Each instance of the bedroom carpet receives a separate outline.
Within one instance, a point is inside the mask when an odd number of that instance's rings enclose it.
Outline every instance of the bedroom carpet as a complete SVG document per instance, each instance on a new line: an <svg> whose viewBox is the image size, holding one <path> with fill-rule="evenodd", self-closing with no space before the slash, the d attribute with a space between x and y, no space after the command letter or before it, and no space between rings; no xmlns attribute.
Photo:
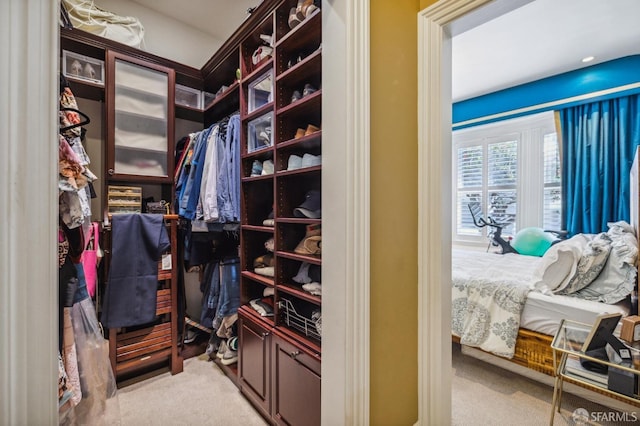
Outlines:
<svg viewBox="0 0 640 426"><path fill-rule="evenodd" d="M185 360L183 373L173 376L166 372L118 389L119 408L122 426L169 425L262 426L267 424L220 369L202 355ZM549 386L461 353L460 346L453 343L452 400L452 424L458 426L513 425L524 426L548 425L553 388ZM611 409L565 392L562 404L562 412L555 415L555 425L575 425L571 415L578 408L584 408L590 413L600 412L610 416ZM611 422L601 421L591 424L614 425L634 424L632 422ZM636 409L636 415L640 419L640 409Z"/></svg>
<svg viewBox="0 0 640 426"><path fill-rule="evenodd" d="M452 344L453 371L452 382L452 424L457 426L486 425L501 425L536 426L549 424L553 394L553 387L461 353L460 344ZM555 412L554 425L574 425L578 424L601 425L631 425L640 423L640 409L627 406L625 411L616 411L567 392L567 386L565 383L560 413ZM572 419L573 411L580 408L586 409L591 420L597 420L590 423L577 423ZM601 395L595 395L598 401L602 401Z"/></svg>

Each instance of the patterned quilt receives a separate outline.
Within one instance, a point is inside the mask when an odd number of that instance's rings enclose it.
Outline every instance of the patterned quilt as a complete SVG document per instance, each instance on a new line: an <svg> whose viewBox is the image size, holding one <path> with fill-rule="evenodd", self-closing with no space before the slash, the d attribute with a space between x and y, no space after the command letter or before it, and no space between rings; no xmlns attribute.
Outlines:
<svg viewBox="0 0 640 426"><path fill-rule="evenodd" d="M476 347L503 357L513 358L516 340L520 322L520 315L532 286L532 274L541 258L511 254L502 255L498 254L454 249L452 253L452 333L460 337L461 344Z"/></svg>

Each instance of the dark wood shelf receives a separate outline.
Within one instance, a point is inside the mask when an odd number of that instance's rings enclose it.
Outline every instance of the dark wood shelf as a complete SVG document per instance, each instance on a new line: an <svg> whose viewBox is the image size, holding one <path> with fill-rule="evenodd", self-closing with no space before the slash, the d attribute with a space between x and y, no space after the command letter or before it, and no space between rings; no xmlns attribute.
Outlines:
<svg viewBox="0 0 640 426"><path fill-rule="evenodd" d="M298 344L302 343L304 345L309 349L321 356L321 343L316 340L305 335L299 332L294 329L290 328L285 325L277 325L276 330L281 333L281 337L288 339L294 344Z"/></svg>
<svg viewBox="0 0 640 426"><path fill-rule="evenodd" d="M274 232L274 227L263 226L257 225L241 225L241 229L244 230L262 232L273 234Z"/></svg>
<svg viewBox="0 0 640 426"><path fill-rule="evenodd" d="M319 306L321 305L321 297L313 295L303 290L300 285L298 285L287 283L283 283L278 285L278 290L292 295L298 298L309 302Z"/></svg>
<svg viewBox="0 0 640 426"><path fill-rule="evenodd" d="M317 109L321 103L322 92L321 88L309 95L305 96L298 100L280 108L275 113L280 116L290 114L294 111L297 113L306 113L308 110Z"/></svg>
<svg viewBox="0 0 640 426"><path fill-rule="evenodd" d="M293 252L285 251L276 251L276 256L277 256L289 259L296 260L303 262L307 262L312 264L321 265L322 261L321 257L317 256L303 255Z"/></svg>
<svg viewBox="0 0 640 426"><path fill-rule="evenodd" d="M322 130L320 130L300 138L287 140L277 144L277 148L280 150L287 148L297 148L299 147L304 149L309 148L309 149L321 147Z"/></svg>
<svg viewBox="0 0 640 426"><path fill-rule="evenodd" d="M298 169L293 170L289 171L290 170L286 170L276 171L276 175L280 177L289 177L293 176L294 177L306 174L315 173L320 173L322 170L322 165L317 165L319 166L315 166Z"/></svg>
<svg viewBox="0 0 640 426"><path fill-rule="evenodd" d="M241 272L242 276L270 287L274 287L274 282L273 278L268 277L246 270L245 270Z"/></svg>
<svg viewBox="0 0 640 426"><path fill-rule="evenodd" d="M280 217L276 219L276 223L295 224L318 224L322 223L322 219L299 218L295 217Z"/></svg>
<svg viewBox="0 0 640 426"><path fill-rule="evenodd" d="M247 114L242 117L242 122L245 123L262 116L267 114L273 111L273 102L270 102L266 104L255 110L250 113Z"/></svg>

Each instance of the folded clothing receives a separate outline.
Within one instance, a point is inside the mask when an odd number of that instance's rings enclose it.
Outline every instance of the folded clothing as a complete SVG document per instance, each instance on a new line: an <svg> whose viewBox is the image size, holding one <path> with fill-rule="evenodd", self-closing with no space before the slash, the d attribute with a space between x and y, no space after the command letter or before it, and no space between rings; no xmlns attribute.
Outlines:
<svg viewBox="0 0 640 426"><path fill-rule="evenodd" d="M302 288L306 291L313 295L321 296L322 292L322 288L320 283L316 282L309 282L311 283L306 283L302 285Z"/></svg>
<svg viewBox="0 0 640 426"><path fill-rule="evenodd" d="M274 316L273 309L273 299L270 297L265 297L261 299L252 299L249 303L252 308L262 316Z"/></svg>

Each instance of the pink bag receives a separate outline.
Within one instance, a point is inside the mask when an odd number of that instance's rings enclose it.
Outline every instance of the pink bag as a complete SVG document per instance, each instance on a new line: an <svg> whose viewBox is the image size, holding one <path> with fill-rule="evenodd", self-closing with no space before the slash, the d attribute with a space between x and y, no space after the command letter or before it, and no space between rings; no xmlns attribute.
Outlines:
<svg viewBox="0 0 640 426"><path fill-rule="evenodd" d="M81 263L82 263L89 295L93 298L95 296L97 281L97 271L98 265L102 257L102 254L99 245L99 237L98 222L92 222L88 234L85 238L86 245L81 258Z"/></svg>

